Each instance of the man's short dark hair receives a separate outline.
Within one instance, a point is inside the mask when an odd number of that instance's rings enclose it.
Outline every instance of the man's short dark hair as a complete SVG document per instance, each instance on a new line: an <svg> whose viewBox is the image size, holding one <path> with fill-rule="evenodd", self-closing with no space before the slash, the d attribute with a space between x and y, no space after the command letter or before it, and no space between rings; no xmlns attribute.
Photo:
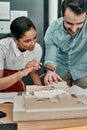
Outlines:
<svg viewBox="0 0 87 130"><path fill-rule="evenodd" d="M79 15L79 14L87 12L87 0L64 0L62 4L62 15L64 16L66 8L68 8L68 7L75 13Z"/></svg>

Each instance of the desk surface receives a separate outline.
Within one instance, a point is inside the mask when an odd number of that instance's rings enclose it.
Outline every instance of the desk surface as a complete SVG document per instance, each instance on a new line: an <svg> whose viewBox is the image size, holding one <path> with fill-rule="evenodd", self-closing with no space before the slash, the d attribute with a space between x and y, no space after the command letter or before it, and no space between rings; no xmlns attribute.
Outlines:
<svg viewBox="0 0 87 130"><path fill-rule="evenodd" d="M18 130L87 130L87 118L80 118L78 119L65 119L57 120L41 121L28 121L22 122L24 121L20 122L16 122L18 123ZM0 119L0 122L7 123L12 123L13 121L12 122L13 116L13 111L12 113L13 108L13 104L11 103L6 103L4 104L0 104L0 110L6 112L7 114L7 116L3 118Z"/></svg>

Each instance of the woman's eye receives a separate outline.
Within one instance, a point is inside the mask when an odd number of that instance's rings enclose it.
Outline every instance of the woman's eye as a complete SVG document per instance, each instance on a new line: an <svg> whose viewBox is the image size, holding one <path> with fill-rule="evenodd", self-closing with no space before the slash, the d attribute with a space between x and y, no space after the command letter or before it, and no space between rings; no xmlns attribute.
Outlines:
<svg viewBox="0 0 87 130"><path fill-rule="evenodd" d="M32 40L30 39L25 40L24 42L26 43L30 43L38 38L37 37L36 35Z"/></svg>
<svg viewBox="0 0 87 130"><path fill-rule="evenodd" d="M29 40L25 40L25 43L29 43L31 41Z"/></svg>
<svg viewBox="0 0 87 130"><path fill-rule="evenodd" d="M34 41L37 37L36 35L34 38Z"/></svg>

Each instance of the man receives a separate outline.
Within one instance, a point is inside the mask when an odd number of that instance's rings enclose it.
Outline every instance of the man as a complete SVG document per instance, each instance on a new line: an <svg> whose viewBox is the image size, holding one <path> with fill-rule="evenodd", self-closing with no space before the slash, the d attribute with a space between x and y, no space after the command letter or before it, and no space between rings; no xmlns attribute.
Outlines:
<svg viewBox="0 0 87 130"><path fill-rule="evenodd" d="M45 66L50 68L54 70L55 71L48 71L47 69L47 74L44 79L44 83L47 84L52 84L52 82L56 82L65 80L67 82L70 87L73 83L83 88L87 88L87 22L86 18L87 4L87 0L64 0L62 4L62 17L54 21L49 27L46 32L45 37Z"/></svg>

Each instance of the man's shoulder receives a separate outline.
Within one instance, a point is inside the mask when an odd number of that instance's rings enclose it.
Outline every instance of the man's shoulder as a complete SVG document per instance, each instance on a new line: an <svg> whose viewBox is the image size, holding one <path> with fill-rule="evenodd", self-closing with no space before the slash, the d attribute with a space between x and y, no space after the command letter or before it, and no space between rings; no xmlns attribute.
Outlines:
<svg viewBox="0 0 87 130"><path fill-rule="evenodd" d="M53 33L57 30L58 31L62 29L63 27L63 18L61 18L63 17L59 18L52 22L49 26L47 30L47 33Z"/></svg>
<svg viewBox="0 0 87 130"><path fill-rule="evenodd" d="M53 21L50 25L50 27L54 26L52 27L59 26L62 24L63 24L63 18L61 18L63 17L59 18Z"/></svg>

